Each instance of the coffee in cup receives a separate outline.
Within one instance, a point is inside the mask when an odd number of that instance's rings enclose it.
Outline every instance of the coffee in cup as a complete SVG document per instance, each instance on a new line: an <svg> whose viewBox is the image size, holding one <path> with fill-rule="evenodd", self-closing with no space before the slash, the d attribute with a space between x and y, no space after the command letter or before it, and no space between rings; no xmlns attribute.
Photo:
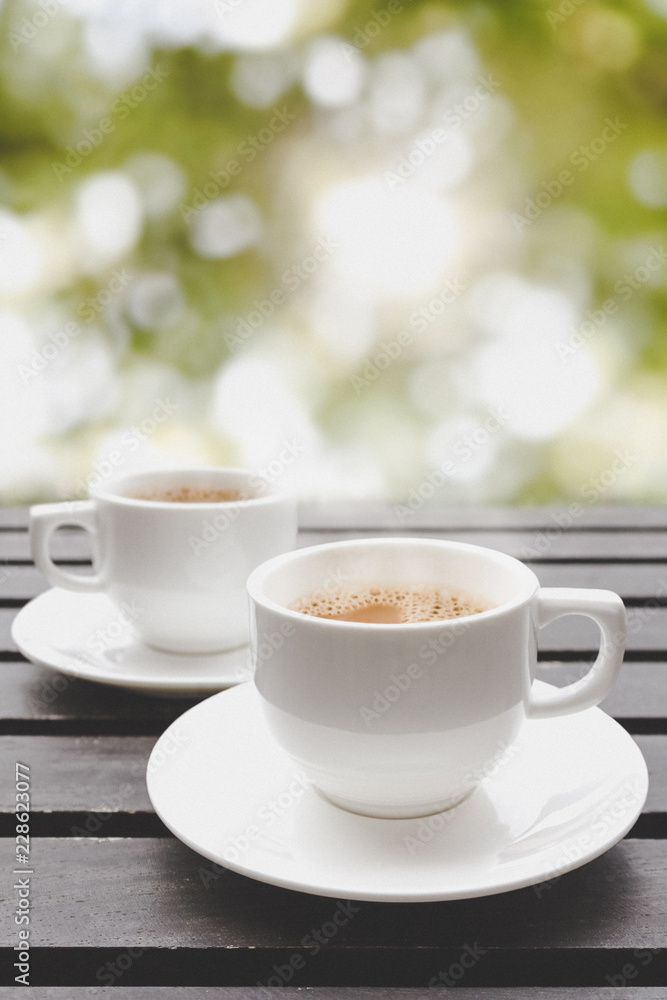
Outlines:
<svg viewBox="0 0 667 1000"><path fill-rule="evenodd" d="M626 609L617 594L603 590L541 588L535 574L515 558L487 548L457 542L418 538L374 538L315 546L277 556L253 571L247 582L252 604L251 632L256 686L264 716L275 741L300 765L316 789L331 802L353 812L382 818L426 816L456 804L476 786L489 762L514 742L527 719L543 719L586 709L599 703L612 689L623 659ZM587 615L597 623L602 633L601 649L588 674L561 690L533 690L539 628L566 614ZM431 602L427 619L396 622L349 620L328 613L346 607L341 594L367 610L369 593L380 606L395 608L407 594L405 605L414 608L424 596L449 593L462 609L463 595L476 602L469 614L433 619Z"/></svg>
<svg viewBox="0 0 667 1000"><path fill-rule="evenodd" d="M493 605L480 596L462 591L452 591L443 587L422 586L410 584L373 582L369 583L359 581L324 592L320 589L289 605L290 609L305 614L329 620L361 622L372 624L403 624L459 618L489 610Z"/></svg>
<svg viewBox="0 0 667 1000"><path fill-rule="evenodd" d="M197 486L186 484L177 484L172 487L156 485L130 489L125 494L129 499L134 499L165 503L226 503L252 499L257 495L249 489L233 488L225 488L213 486Z"/></svg>

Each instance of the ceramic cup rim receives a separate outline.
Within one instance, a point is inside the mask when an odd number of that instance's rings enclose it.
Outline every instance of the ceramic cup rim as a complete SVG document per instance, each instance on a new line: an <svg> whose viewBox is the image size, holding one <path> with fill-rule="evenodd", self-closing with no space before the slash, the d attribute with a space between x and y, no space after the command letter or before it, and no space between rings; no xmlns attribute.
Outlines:
<svg viewBox="0 0 667 1000"><path fill-rule="evenodd" d="M244 509L269 505L292 498L288 492L276 489L270 480L247 468L227 466L175 466L166 469L142 470L113 478L102 486L91 487L89 491L90 499L132 508L177 511L211 511L236 507ZM151 500L126 496L121 491L127 489L134 483L138 485L147 482L167 481L193 475L202 481L220 478L220 485L232 486L246 484L255 489L263 484L267 491L261 495L238 500L214 501L171 501Z"/></svg>
<svg viewBox="0 0 667 1000"><path fill-rule="evenodd" d="M440 539L413 538L408 536L390 536L370 539L366 538L325 543L294 550L269 559L250 573L246 585L249 596L256 605L280 615L301 627L345 631L349 634L365 633L369 636L398 631L401 635L420 630L460 629L462 621L472 628L479 621L487 621L504 616L530 601L540 589L539 580L533 572L519 560L500 551L474 544ZM388 547L393 545L400 547L425 548L464 552L485 557L522 581L517 583L517 596L485 611L461 617L420 622L400 623L368 623L332 620L304 614L290 609L265 595L265 585L288 564L310 558L313 552L339 552L345 549L377 547Z"/></svg>

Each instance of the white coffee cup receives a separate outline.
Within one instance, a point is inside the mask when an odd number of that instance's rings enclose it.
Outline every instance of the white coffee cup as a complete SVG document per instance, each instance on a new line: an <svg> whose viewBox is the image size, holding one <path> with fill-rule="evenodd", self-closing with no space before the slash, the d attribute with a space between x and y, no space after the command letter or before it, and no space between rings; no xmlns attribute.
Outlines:
<svg viewBox="0 0 667 1000"><path fill-rule="evenodd" d="M297 761L317 789L332 802L353 812L380 817L414 817L442 811L466 795L517 737L525 720L546 718L586 709L599 703L612 688L622 664L625 639L625 609L619 596L607 590L541 589L534 573L514 558L490 549L451 541L402 538L382 538L332 543L291 552L269 560L250 575L247 586L252 602L251 640L256 668L255 682L268 726L277 743ZM423 584L475 593L495 607L467 617L408 624L372 624L319 618L289 610L287 606L319 590L325 594L345 582L380 584ZM567 613L585 615L597 622L602 634L601 650L588 674L563 689L537 693L531 689L537 661L537 631Z"/></svg>
<svg viewBox="0 0 667 1000"><path fill-rule="evenodd" d="M248 642L249 630L246 582L249 573L265 560L296 546L296 503L293 497L277 492L258 476L246 470L219 467L146 472L125 477L91 491L91 500L41 505L31 508L30 526L33 561L52 585L84 593L104 591L130 618L141 640L154 647L177 653L208 653L233 648ZM48 552L51 532L63 525L79 525L93 534L94 575L75 573L54 564ZM167 500L138 499L130 494L147 494L183 487L238 490L250 498L212 502L175 502Z"/></svg>

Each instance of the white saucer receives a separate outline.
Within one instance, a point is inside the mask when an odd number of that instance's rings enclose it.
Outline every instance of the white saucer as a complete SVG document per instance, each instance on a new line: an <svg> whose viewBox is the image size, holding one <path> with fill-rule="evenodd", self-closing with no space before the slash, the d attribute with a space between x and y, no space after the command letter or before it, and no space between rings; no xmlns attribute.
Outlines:
<svg viewBox="0 0 667 1000"><path fill-rule="evenodd" d="M213 693L250 678L252 674L249 647L245 646L218 654L174 654L153 649L138 640L128 620L104 594L85 594L54 588L36 597L20 610L12 623L12 637L20 652L34 662L73 677L136 690L155 695L178 697L194 697Z"/></svg>
<svg viewBox="0 0 667 1000"><path fill-rule="evenodd" d="M496 894L554 878L601 855L625 835L641 811L649 787L646 764L635 742L615 721L596 708L574 715L527 723L518 741L489 764L489 775L464 802L445 812L421 819L398 820L369 818L349 813L325 801L303 778L297 766L277 747L265 729L254 684L244 684L194 706L171 725L156 744L148 764L147 785L154 808L167 827L190 848L226 868L267 883L314 894L363 900L403 902L447 900Z"/></svg>

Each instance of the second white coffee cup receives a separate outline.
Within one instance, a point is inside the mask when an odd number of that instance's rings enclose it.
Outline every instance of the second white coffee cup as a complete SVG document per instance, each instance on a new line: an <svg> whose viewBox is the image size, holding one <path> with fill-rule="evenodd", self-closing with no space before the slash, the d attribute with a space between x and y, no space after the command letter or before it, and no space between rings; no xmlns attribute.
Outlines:
<svg viewBox="0 0 667 1000"><path fill-rule="evenodd" d="M262 562L296 546L296 503L294 498L279 492L248 470L218 467L150 472L124 477L91 491L91 500L42 505L31 508L31 539L33 560L52 585L83 593L105 592L131 621L140 637L150 646L177 653L208 653L230 649L248 642L249 634L246 582L249 573ZM52 531L63 525L81 526L93 535L95 574L72 572L54 564L48 551ZM171 499L180 495L185 488L194 496L239 495L242 499L187 502Z"/></svg>

